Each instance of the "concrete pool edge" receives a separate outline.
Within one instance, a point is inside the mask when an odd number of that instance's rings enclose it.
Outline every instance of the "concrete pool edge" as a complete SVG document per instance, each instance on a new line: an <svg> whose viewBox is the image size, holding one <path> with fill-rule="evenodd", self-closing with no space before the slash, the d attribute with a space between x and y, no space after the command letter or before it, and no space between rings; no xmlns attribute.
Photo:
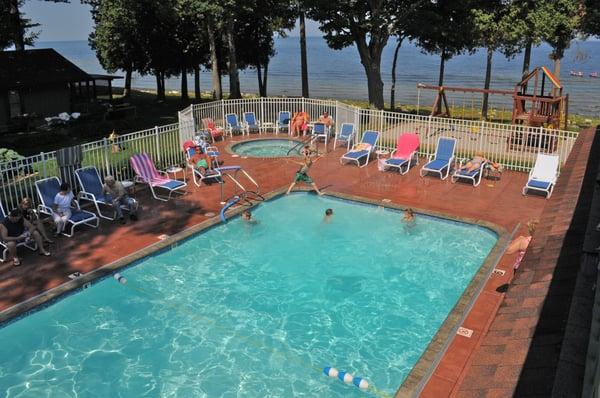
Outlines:
<svg viewBox="0 0 600 398"><path fill-rule="evenodd" d="M238 145L249 142L272 140L277 140L294 141L298 143L304 142L299 137L289 136L286 137L277 137L279 136L271 137L256 137L250 136L245 139L242 135L242 139L238 141L233 141L225 146L225 150L229 155L242 157L243 158L263 160L270 159L293 158L299 156L255 156L241 155L235 152L232 148Z"/></svg>
<svg viewBox="0 0 600 398"><path fill-rule="evenodd" d="M396 397L412 396L422 389L443 356L453 337L475 301L497 262L501 258L510 235L504 228L486 221L462 217L410 206L417 212L430 216L480 226L497 233L498 240L473 278L430 342L397 391ZM215 216L180 232L85 274L77 279L69 281L0 312L0 327L3 327L31 313L39 310L113 274L117 271L133 266L142 259L158 254L175 247L182 242L221 223L219 217ZM340 199L398 210L406 209L405 205L336 192L327 192L327 196ZM283 196L287 188L283 187L264 195L266 202ZM231 211L229 218L235 217L249 207L240 207ZM309 189L300 189L296 191L309 191ZM259 206L260 201L252 206Z"/></svg>

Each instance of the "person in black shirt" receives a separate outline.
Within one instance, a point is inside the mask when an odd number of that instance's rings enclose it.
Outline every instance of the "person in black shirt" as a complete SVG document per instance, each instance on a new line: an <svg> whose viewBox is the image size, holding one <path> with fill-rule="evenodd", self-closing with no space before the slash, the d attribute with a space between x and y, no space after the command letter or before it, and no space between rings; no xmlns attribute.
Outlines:
<svg viewBox="0 0 600 398"><path fill-rule="evenodd" d="M17 255L17 244L27 240L32 239L37 243L40 255L49 256L51 254L44 249L42 238L40 234L30 222L24 219L21 213L18 209L13 209L5 219L0 224L0 237L5 244L13 261L13 266L19 266L21 262Z"/></svg>
<svg viewBox="0 0 600 398"><path fill-rule="evenodd" d="M26 197L21 200L19 208L22 214L24 219L34 225L36 230L40 233L44 241L45 242L50 244L54 243L48 236L43 221L39 218L38 214L34 211L32 201L30 198Z"/></svg>

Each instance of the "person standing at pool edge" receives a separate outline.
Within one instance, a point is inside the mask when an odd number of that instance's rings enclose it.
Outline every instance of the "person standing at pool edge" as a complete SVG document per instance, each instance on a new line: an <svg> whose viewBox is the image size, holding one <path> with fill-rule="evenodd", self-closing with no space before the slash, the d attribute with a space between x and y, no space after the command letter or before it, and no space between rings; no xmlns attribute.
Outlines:
<svg viewBox="0 0 600 398"><path fill-rule="evenodd" d="M304 157L304 163L297 162L293 162L303 166L296 172L295 179L291 184L287 190L286 195L289 194L294 187L298 182L303 182L311 185L318 195L322 195L317 186L312 179L307 173L315 162L319 160L322 156L318 156L313 162L310 152L305 152Z"/></svg>

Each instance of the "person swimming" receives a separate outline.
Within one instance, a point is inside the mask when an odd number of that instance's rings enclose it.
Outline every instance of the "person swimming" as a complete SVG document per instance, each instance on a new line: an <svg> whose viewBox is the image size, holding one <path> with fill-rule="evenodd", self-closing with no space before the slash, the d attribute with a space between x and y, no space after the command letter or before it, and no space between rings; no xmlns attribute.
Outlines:
<svg viewBox="0 0 600 398"><path fill-rule="evenodd" d="M242 213L241 218L245 223L250 224L255 224L257 223L256 219L252 218L252 213L248 210L246 210Z"/></svg>
<svg viewBox="0 0 600 398"><path fill-rule="evenodd" d="M325 215L323 221L323 222L327 223L331 222L333 215L333 209L329 208L327 210L326 208Z"/></svg>
<svg viewBox="0 0 600 398"><path fill-rule="evenodd" d="M407 226L411 226L414 225L415 221L414 211L410 208L408 208L404 210L404 215L402 219L402 220Z"/></svg>

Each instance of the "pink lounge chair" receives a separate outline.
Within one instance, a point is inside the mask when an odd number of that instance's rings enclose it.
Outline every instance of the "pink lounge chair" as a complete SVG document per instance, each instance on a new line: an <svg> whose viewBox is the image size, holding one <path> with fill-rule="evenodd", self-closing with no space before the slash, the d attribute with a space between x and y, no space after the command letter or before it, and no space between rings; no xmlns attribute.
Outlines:
<svg viewBox="0 0 600 398"><path fill-rule="evenodd" d="M399 136L396 150L392 153L390 158L384 161L384 169L397 169L402 174L406 174L410 169L414 159L416 164L418 164L418 158L417 151L420 145L420 140L418 135L414 133L405 133Z"/></svg>
<svg viewBox="0 0 600 398"><path fill-rule="evenodd" d="M184 181L175 180L169 178L166 172L157 170L151 158L145 153L141 153L132 156L130 160L133 168L136 174L135 181L148 184L154 198L158 200L168 201L173 193L188 186ZM154 188L161 188L169 191L169 195L166 197L157 195Z"/></svg>

